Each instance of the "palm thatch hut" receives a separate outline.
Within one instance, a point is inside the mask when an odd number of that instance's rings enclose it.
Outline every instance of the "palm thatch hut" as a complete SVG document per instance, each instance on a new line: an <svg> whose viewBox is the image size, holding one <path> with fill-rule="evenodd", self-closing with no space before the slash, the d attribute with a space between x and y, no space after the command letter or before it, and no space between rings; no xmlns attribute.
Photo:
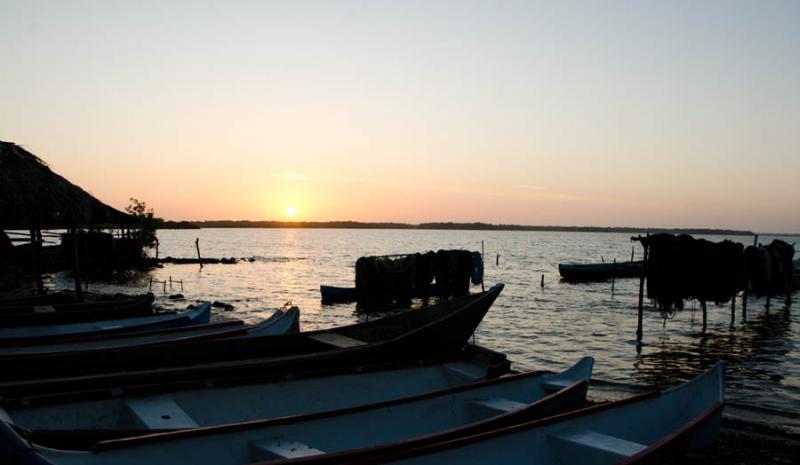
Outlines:
<svg viewBox="0 0 800 465"><path fill-rule="evenodd" d="M0 141L0 230L25 230L30 232L31 243L40 246L42 241L41 231L47 229L65 229L74 233L80 228L94 228L135 227L137 221L134 217L108 206L87 192L51 170L41 159L14 143ZM76 291L80 293L80 273L75 269ZM42 280L38 279L40 289Z"/></svg>

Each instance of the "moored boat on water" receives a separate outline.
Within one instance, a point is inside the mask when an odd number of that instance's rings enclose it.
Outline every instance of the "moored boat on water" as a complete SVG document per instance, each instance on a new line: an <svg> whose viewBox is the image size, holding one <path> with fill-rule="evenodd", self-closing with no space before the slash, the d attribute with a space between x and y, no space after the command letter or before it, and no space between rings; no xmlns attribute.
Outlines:
<svg viewBox="0 0 800 465"><path fill-rule="evenodd" d="M590 264L559 264L558 267L562 279L570 281L600 281L613 278L640 277L642 272L643 261L633 261L629 262L598 263Z"/></svg>
<svg viewBox="0 0 800 465"><path fill-rule="evenodd" d="M513 465L527 463L541 465L590 465L654 463L665 454L700 448L715 440L720 430L725 387L724 362L719 362L715 367L685 384L661 392L655 391L623 400L598 405L541 419L431 444L408 441L402 449L390 449L384 454L373 453L360 460L357 451L352 454L312 455L289 462L294 464L315 465L338 463L367 464L393 464L436 465L448 463Z"/></svg>
<svg viewBox="0 0 800 465"><path fill-rule="evenodd" d="M372 404L305 415L264 420L100 442L93 446L91 451L81 452L39 448L33 443L30 454L57 465L168 463L174 465L204 463L219 465L234 465L337 452L365 455L385 453L386 449L404 449L403 442L409 441L417 445L435 443L551 415L583 405L593 360L588 357L566 372L551 375L524 373ZM18 442L21 438L6 428L0 438L6 444Z"/></svg>
<svg viewBox="0 0 800 465"><path fill-rule="evenodd" d="M180 312L167 312L155 315L60 324L24 326L0 327L0 346L23 344L33 341L57 338L80 337L87 335L109 334L154 329L161 329L208 323L210 319L210 304L204 303L193 309Z"/></svg>
<svg viewBox="0 0 800 465"><path fill-rule="evenodd" d="M163 383L220 377L258 374L263 375L437 357L458 352L462 349L503 288L501 283L487 291L442 302L436 305L354 325L289 335L175 344L168 352L156 347L141 347L125 349L112 349L87 355L60 355L22 358L4 363L5 382L0 383L0 393L4 400L50 393L152 383Z"/></svg>
<svg viewBox="0 0 800 465"><path fill-rule="evenodd" d="M295 372L266 378L252 375L235 378L198 380L192 383L155 384L26 398L24 405L7 405L0 412L0 418L26 431L27 437L35 442L59 448L87 447L99 440L137 435L158 431L309 414L315 412L335 410L416 395L426 392L451 388L479 380L494 378L508 372L509 363L505 355L479 346L469 346L454 356L397 363L386 363L312 372Z"/></svg>
<svg viewBox="0 0 800 465"><path fill-rule="evenodd" d="M341 287L324 285L320 285L320 289L321 299L323 303L344 303L356 301L358 297L356 288L352 287Z"/></svg>
<svg viewBox="0 0 800 465"><path fill-rule="evenodd" d="M253 325L245 325L241 320L235 320L158 330L140 331L118 334L89 335L81 338L51 339L37 339L24 344L18 342L12 345L0 348L0 361L30 356L57 355L80 353L84 355L93 352L115 349L162 345L222 338L246 338L295 333L299 323L300 310L296 307L283 310L277 310L268 319Z"/></svg>
<svg viewBox="0 0 800 465"><path fill-rule="evenodd" d="M102 320L129 318L133 317L153 315L154 311L152 305L154 301L154 296L152 292L138 297L125 299L75 303L67 303L4 305L0 306L0 326L47 325Z"/></svg>

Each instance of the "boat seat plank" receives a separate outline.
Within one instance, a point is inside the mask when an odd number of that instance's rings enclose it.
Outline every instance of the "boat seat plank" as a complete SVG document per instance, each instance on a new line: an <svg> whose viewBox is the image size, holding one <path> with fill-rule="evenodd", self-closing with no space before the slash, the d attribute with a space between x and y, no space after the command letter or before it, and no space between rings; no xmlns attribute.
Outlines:
<svg viewBox="0 0 800 465"><path fill-rule="evenodd" d="M33 307L34 313L52 313L56 312L56 310L53 306L49 305L41 305L39 306L35 306Z"/></svg>
<svg viewBox="0 0 800 465"><path fill-rule="evenodd" d="M544 390L550 392L556 392L566 388L570 386L575 382L574 380L560 379L557 379L544 382L541 385Z"/></svg>
<svg viewBox="0 0 800 465"><path fill-rule="evenodd" d="M199 426L174 400L167 398L157 398L153 399L128 399L124 401L126 407L138 423L142 426L148 429L176 429L195 428Z"/></svg>
<svg viewBox="0 0 800 465"><path fill-rule="evenodd" d="M283 459L289 459L324 454L324 452L301 442L283 437L275 437L267 439L259 440L250 442L249 446L250 450L250 460L255 461L267 461Z"/></svg>
<svg viewBox="0 0 800 465"><path fill-rule="evenodd" d="M485 399L477 399L469 401L469 405L473 413L477 414L482 418L494 416L502 414L525 407L527 404L504 398L489 398Z"/></svg>
<svg viewBox="0 0 800 465"><path fill-rule="evenodd" d="M361 346L367 344L365 342L336 333L330 332L324 332L311 335L308 336L310 339L330 345L339 348L345 348Z"/></svg>
<svg viewBox="0 0 800 465"><path fill-rule="evenodd" d="M560 462L564 464L577 464L589 462L596 463L609 463L628 458L645 449L646 445L630 441L617 437L590 430L573 430L549 435L549 440Z"/></svg>
<svg viewBox="0 0 800 465"><path fill-rule="evenodd" d="M472 381L483 378L486 374L486 367L478 365L474 363L466 362L452 362L443 365L443 369L445 374L448 378L452 378L454 383L460 384L465 381Z"/></svg>

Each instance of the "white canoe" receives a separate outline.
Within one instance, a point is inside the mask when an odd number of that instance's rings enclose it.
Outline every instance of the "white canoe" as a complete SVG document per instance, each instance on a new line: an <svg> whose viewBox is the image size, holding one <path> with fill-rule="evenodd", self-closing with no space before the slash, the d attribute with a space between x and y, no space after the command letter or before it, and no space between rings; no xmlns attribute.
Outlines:
<svg viewBox="0 0 800 465"><path fill-rule="evenodd" d="M96 444L91 452L64 451L31 445L38 456L55 465L133 465L148 464L191 465L200 464L237 465L274 460L376 447L393 443L393 448L403 449L402 442L411 439L433 443L550 415L584 405L593 360L586 357L571 369L559 374L524 373L375 404L302 416L281 418L107 441Z"/></svg>
<svg viewBox="0 0 800 465"><path fill-rule="evenodd" d="M45 432L48 437L60 437L76 430L97 437L120 437L144 430L165 430L215 425L312 413L389 400L452 387L479 380L507 367L505 357L495 352L472 345L461 358L426 365L408 364L397 368L363 367L325 376L267 381L237 380L224 380L225 387L212 387L215 380L183 387L175 386L168 392L160 385L129 388L126 392L109 392L115 398L106 398L101 391L63 395L62 399L55 395L28 399L25 406L7 404L0 412L0 419L34 432Z"/></svg>
<svg viewBox="0 0 800 465"><path fill-rule="evenodd" d="M64 337L75 337L90 334L106 334L145 330L161 329L209 323L210 317L210 303L203 303L196 308L182 312L168 313L149 316L54 325L27 326L7 327L0 328L0 341L4 342L25 341L41 338Z"/></svg>
<svg viewBox="0 0 800 465"><path fill-rule="evenodd" d="M507 427L432 444L408 442L401 450L392 449L383 454L373 454L360 460L345 453L336 455L335 461L326 461L324 456L309 456L291 462L305 465L331 463L429 465L452 464L478 464L595 465L650 463L658 463L662 455L700 448L713 442L719 434L724 396L724 362L719 362L714 368L685 384L662 392L655 392Z"/></svg>
<svg viewBox="0 0 800 465"><path fill-rule="evenodd" d="M230 339L286 334L297 329L300 311L296 306L285 310L277 310L267 319L254 325L245 325L240 321L203 324L182 327L117 334L90 335L79 338L68 338L51 340L51 338L37 339L28 344L18 344L0 348L0 360L9 358L60 354L79 352L101 351L110 349L129 348L139 346L159 345L207 339L226 338Z"/></svg>

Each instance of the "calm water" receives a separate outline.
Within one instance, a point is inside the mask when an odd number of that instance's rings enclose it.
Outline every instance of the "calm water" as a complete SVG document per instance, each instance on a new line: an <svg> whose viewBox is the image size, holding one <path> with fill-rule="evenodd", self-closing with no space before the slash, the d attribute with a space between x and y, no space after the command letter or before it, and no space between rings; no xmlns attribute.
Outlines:
<svg viewBox="0 0 800 465"><path fill-rule="evenodd" d="M194 257L194 239L199 237L203 257L255 257L255 261L231 265L172 265L136 276L126 285L93 285L94 290L115 289L131 292L146 290L150 279L184 281L183 293L188 300L219 300L235 304L235 310L224 314L253 322L268 316L272 309L291 301L302 309L301 329L312 330L357 322L353 304L321 306L319 284L354 285L354 262L361 256L456 248L479 250L484 239L486 255L485 283L504 282L507 286L475 334L478 343L508 354L517 369L564 369L586 354L596 357L595 378L615 384L670 386L687 379L721 359L728 360L729 400L800 412L800 353L796 347L800 333L800 302L786 310L782 297L773 299L770 312L764 311L764 301L749 301L747 322L742 321L738 301L736 321L731 325L729 307L710 305L708 335L701 334L701 311L691 303L671 320L664 321L657 311L646 311L644 326L644 348L637 354L635 340L638 279L617 280L613 294L611 283L573 284L559 282L557 263L630 259L632 245L629 234L534 232L263 229L208 229L159 232L161 256ZM69 287L65 276L58 276L55 284ZM163 299L164 306L187 305ZM539 286L542 273L546 279L544 287ZM637 244L636 255L640 259L641 249ZM724 237L710 236L709 240L720 240ZM799 238L783 238L791 243Z"/></svg>

